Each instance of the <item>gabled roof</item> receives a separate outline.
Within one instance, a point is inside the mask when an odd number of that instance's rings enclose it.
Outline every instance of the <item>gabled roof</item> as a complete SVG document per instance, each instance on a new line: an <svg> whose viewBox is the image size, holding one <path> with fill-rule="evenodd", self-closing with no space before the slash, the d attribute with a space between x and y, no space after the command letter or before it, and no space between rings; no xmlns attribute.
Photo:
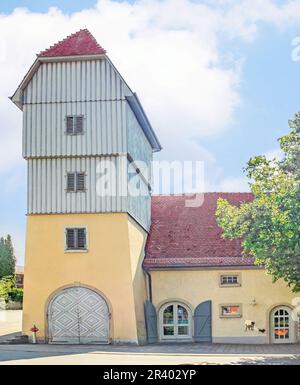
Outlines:
<svg viewBox="0 0 300 385"><path fill-rule="evenodd" d="M145 253L144 265L145 269L206 267L254 266L254 258L246 258L242 257L242 249L240 240L231 240L221 238L222 230L217 224L215 215L218 197L226 199L233 204L238 205L242 202L247 202L253 199L252 193L205 193L203 204L199 207L187 207L185 203L192 198L185 196L152 196L152 215L150 232L147 241Z"/></svg>
<svg viewBox="0 0 300 385"><path fill-rule="evenodd" d="M73 56L94 55L105 54L106 52L98 43L92 34L86 29L82 29L77 32L72 34L68 36L64 39L38 54L38 57L54 57L69 56Z"/></svg>
<svg viewBox="0 0 300 385"><path fill-rule="evenodd" d="M88 60L97 58L104 59L112 66L128 90L126 97L127 102L135 115L148 140L152 147L153 151L161 151L161 146L158 140L142 106L136 95L130 88L106 54L106 52L98 43L91 33L87 29L83 29L71 35L37 55L37 58L10 99L22 110L23 108L23 92L40 66L44 62L62 62L70 60L79 60L83 59Z"/></svg>

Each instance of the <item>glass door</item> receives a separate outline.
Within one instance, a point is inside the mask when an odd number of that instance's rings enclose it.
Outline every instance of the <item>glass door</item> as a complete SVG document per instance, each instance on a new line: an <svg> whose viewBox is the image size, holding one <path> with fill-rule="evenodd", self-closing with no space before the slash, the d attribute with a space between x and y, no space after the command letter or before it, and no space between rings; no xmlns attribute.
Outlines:
<svg viewBox="0 0 300 385"><path fill-rule="evenodd" d="M291 316L291 309L287 307L279 307L274 309L272 313L271 319L271 323L272 343L289 343L294 342L294 323Z"/></svg>
<svg viewBox="0 0 300 385"><path fill-rule="evenodd" d="M163 307L161 313L161 321L162 331L161 335L162 339L190 338L191 334L190 311L184 305L176 303L171 303L173 304L168 304Z"/></svg>

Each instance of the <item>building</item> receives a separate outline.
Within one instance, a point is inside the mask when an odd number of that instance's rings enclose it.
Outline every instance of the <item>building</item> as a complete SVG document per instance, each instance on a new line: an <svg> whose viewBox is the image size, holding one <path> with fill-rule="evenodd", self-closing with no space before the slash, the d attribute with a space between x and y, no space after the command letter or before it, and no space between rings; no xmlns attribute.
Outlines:
<svg viewBox="0 0 300 385"><path fill-rule="evenodd" d="M298 338L298 330L297 313L294 322L292 312L293 308L292 303L297 294L291 292L284 281L278 281L274 284L261 266L254 266L254 259L242 257L241 243L237 240L221 239L222 230L217 226L215 218L217 199L221 197L236 205L253 199L251 193L206 193L201 207L186 207L184 196L152 196L152 227L147 241L144 268L151 277L152 305L148 304L150 314L149 323L153 325L150 337L161 341L182 340L221 343L271 343L296 342Z"/></svg>
<svg viewBox="0 0 300 385"><path fill-rule="evenodd" d="M273 285L263 268L254 266L252 259L242 259L240 242L220 239L221 231L215 223L216 200L219 195L225 196L236 204L252 198L250 194L208 194L204 195L204 203L199 207L185 207L185 197L151 196L152 184L150 171L153 152L162 150L160 144L136 94L131 90L101 47L88 30L81 30L46 50L41 52L12 97L12 101L23 111L23 155L28 165L28 202L24 294L23 334L29 335L33 324L39 328L38 339L52 343L141 343L163 341L232 342L295 342L298 337L298 324L292 317L292 300L294 296L282 281ZM133 185L139 187L140 194L132 194Z"/></svg>
<svg viewBox="0 0 300 385"><path fill-rule="evenodd" d="M16 268L16 286L19 288L23 288L24 276L24 267L22 266L17 265Z"/></svg>

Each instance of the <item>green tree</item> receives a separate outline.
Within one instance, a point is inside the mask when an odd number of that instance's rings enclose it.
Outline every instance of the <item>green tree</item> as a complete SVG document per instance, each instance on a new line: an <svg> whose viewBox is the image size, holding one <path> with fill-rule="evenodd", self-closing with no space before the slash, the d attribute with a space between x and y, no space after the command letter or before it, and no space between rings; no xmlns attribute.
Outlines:
<svg viewBox="0 0 300 385"><path fill-rule="evenodd" d="M17 288L16 283L16 277L14 276L6 276L0 280L0 298L1 298L6 302L10 301L9 300L17 302L22 302L23 300L23 289Z"/></svg>
<svg viewBox="0 0 300 385"><path fill-rule="evenodd" d="M257 156L249 160L245 169L246 174L249 179L249 185L254 197L253 201L239 204L239 207L232 205L224 199L219 199L216 213L219 226L223 229L223 237L231 239L241 239L242 243L244 256L254 256L256 264L264 265L275 281L282 277L294 291L300 291L300 113L298 113L289 121L290 133L278 139L283 155L283 160L269 160L264 156Z"/></svg>
<svg viewBox="0 0 300 385"><path fill-rule="evenodd" d="M15 274L15 271L16 259L14 255L14 251L11 236L9 235L8 234L6 238L2 237L0 239L0 279L6 276L13 275Z"/></svg>

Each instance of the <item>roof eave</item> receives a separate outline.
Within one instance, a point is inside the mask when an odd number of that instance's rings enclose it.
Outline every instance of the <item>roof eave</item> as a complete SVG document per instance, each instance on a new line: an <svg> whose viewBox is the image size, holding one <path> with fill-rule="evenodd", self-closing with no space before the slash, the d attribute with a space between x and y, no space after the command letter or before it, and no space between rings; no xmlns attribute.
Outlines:
<svg viewBox="0 0 300 385"><path fill-rule="evenodd" d="M136 93L134 93L131 95L126 96L126 99L130 107L136 118L143 130L148 140L151 145L153 152L157 152L161 150L163 148L162 147L154 131L144 110L138 98Z"/></svg>
<svg viewBox="0 0 300 385"><path fill-rule="evenodd" d="M103 59L106 58L106 54L91 54L87 55L79 55L59 56L37 56L37 59L41 62L53 62L72 61L91 60Z"/></svg>
<svg viewBox="0 0 300 385"><path fill-rule="evenodd" d="M143 264L143 269L146 271L150 271L183 270L231 270L235 269L239 270L244 269L246 270L251 269L264 269L264 266L258 266L253 264L241 265L233 265L235 264L227 265L195 265L197 264L190 265L176 264L172 265L160 266L148 266Z"/></svg>
<svg viewBox="0 0 300 385"><path fill-rule="evenodd" d="M23 109L23 105L21 99L22 98L16 95L19 95L18 89L14 94L14 95L8 98L22 111Z"/></svg>
<svg viewBox="0 0 300 385"><path fill-rule="evenodd" d="M15 105L22 110L23 110L23 105L22 101L23 91L32 78L34 74L40 65L39 58L37 58L32 65L26 74L14 93L10 98Z"/></svg>
<svg viewBox="0 0 300 385"><path fill-rule="evenodd" d="M14 93L10 98L15 105L20 109L23 110L23 106L22 97L23 91L26 87L32 78L34 74L42 62L54 62L75 61L97 59L102 59L106 58L106 54L96 54L94 55L87 55L65 56L50 57L44 56L38 56L26 74L23 79Z"/></svg>

